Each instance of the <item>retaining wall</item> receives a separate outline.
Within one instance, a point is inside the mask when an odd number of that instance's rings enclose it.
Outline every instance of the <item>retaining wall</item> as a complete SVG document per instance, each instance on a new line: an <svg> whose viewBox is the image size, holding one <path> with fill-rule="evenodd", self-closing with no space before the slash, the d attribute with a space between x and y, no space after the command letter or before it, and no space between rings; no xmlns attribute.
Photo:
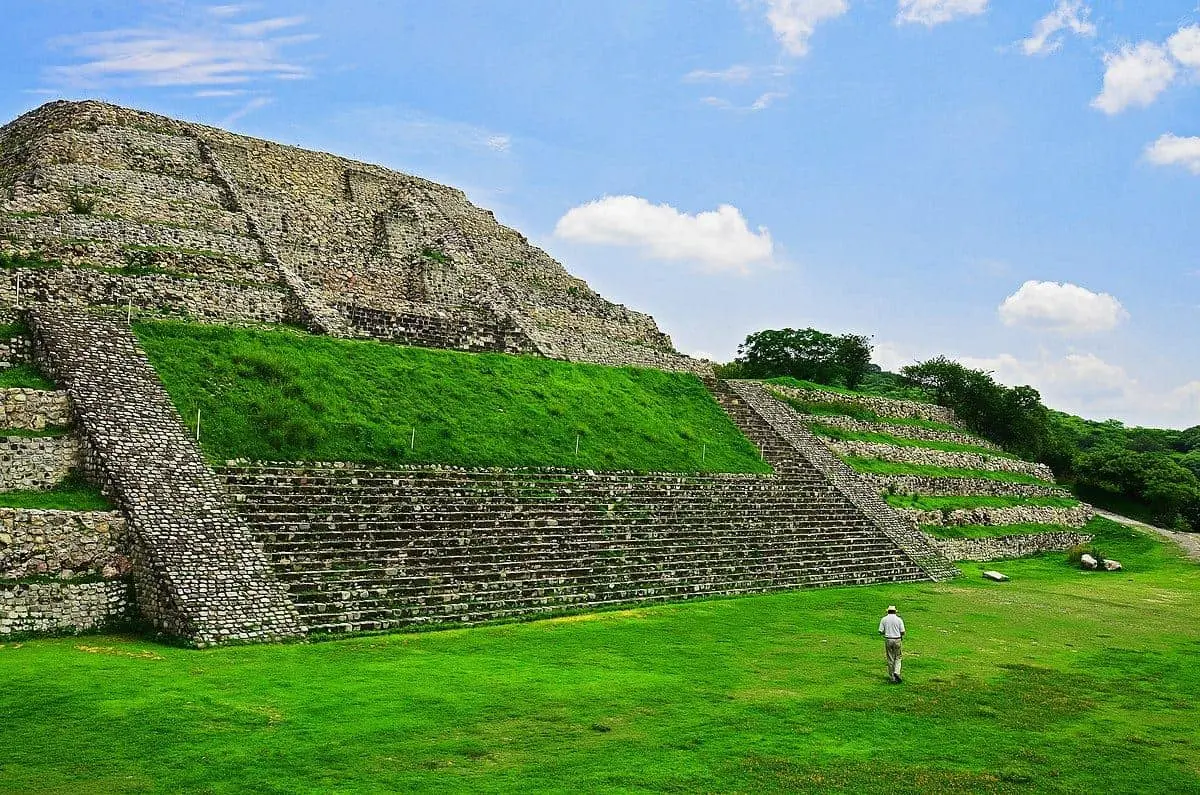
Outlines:
<svg viewBox="0 0 1200 795"><path fill-rule="evenodd" d="M125 518L116 513L0 508L0 579L20 579L39 576L48 576L66 580L82 577L101 577L105 579L124 577L129 571L129 543Z"/></svg>
<svg viewBox="0 0 1200 795"><path fill-rule="evenodd" d="M1088 534L1069 532L1057 532L1025 535L1014 535L974 539L942 539L930 536L930 541L948 558L955 561L972 561L983 562L1024 557L1049 552L1066 551L1077 545L1091 542L1094 537Z"/></svg>
<svg viewBox="0 0 1200 795"><path fill-rule="evenodd" d="M12 635L75 633L118 627L130 623L132 602L129 583L121 581L74 583L66 582L0 583L0 637Z"/></svg>

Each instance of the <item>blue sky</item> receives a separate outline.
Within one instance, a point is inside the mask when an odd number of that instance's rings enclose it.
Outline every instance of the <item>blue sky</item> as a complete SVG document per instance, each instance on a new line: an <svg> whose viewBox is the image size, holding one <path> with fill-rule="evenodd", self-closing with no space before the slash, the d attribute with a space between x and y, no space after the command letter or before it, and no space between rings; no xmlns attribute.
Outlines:
<svg viewBox="0 0 1200 795"><path fill-rule="evenodd" d="M653 314L684 351L727 360L746 333L766 327L809 327L873 334L879 363L892 368L942 352L990 370L1007 383L1032 383L1052 406L1094 417L1181 428L1200 423L1200 11L1196 0L695 0L340 2L179 3L0 0L7 42L0 52L0 117L9 118L52 98L99 98L387 165L455 185L537 242L608 297Z"/></svg>

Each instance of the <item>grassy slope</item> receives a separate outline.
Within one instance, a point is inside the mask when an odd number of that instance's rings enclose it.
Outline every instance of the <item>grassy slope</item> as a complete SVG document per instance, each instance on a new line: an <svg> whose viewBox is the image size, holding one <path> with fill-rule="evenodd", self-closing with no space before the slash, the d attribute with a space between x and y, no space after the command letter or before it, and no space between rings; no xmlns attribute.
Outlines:
<svg viewBox="0 0 1200 795"><path fill-rule="evenodd" d="M891 494L884 497L890 505L899 508L915 508L923 510L949 510L983 508L996 508L1022 506L1065 508L1075 507L1080 504L1078 500L1068 497L1030 497L981 495L959 496L938 496Z"/></svg>
<svg viewBox="0 0 1200 795"><path fill-rule="evenodd" d="M683 471L768 471L751 443L739 432L695 376L641 369L598 367L527 357L468 354L308 336L283 331L269 332L168 322L136 323L136 331L181 413L190 420L200 408L203 448L213 458L379 462L392 464L436 462L468 466L559 466L584 468ZM413 427L417 430L414 450L409 450ZM574 455L577 433L580 437L580 455Z"/></svg>
<svg viewBox="0 0 1200 795"><path fill-rule="evenodd" d="M703 791L805 790L844 787L860 791L1194 791L1200 787L1200 737L1196 733L1200 643L1200 569L1150 538L1105 524L1100 544L1128 568L1118 575L1070 569L1061 555L988 565L1012 576L1003 586L982 581L976 564L958 582L818 590L660 607L553 621L304 645L189 651L115 637L46 640L0 646L0 761L6 789L76 791L160 790L356 791L440 789L576 791L609 788ZM904 686L887 686L876 624L885 604L897 602L908 625Z"/></svg>
<svg viewBox="0 0 1200 795"><path fill-rule="evenodd" d="M68 510L77 511L100 511L112 509L111 503L102 495L97 487L85 481L77 475L72 475L49 490L41 491L18 491L0 492L0 507L11 508Z"/></svg>
<svg viewBox="0 0 1200 795"><path fill-rule="evenodd" d="M4 369L0 369L0 388L24 388L40 390L51 390L56 389L55 384L47 378L33 365L18 365Z"/></svg>
<svg viewBox="0 0 1200 795"><path fill-rule="evenodd" d="M914 475L936 477L980 478L1007 482L1051 486L1056 484L1021 473L998 471L950 468L932 465L902 463L852 457L848 457L843 460L855 470L863 473L887 475Z"/></svg>

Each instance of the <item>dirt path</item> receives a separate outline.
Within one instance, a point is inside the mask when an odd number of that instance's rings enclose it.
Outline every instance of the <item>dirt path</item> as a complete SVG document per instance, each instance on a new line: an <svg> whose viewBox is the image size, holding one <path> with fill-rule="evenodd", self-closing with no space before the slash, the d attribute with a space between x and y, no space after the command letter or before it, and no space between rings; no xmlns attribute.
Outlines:
<svg viewBox="0 0 1200 795"><path fill-rule="evenodd" d="M1121 515L1102 510L1096 509L1098 515L1116 522L1150 531L1170 540L1180 547L1190 559L1200 561L1200 533L1185 533L1174 531L1144 523Z"/></svg>

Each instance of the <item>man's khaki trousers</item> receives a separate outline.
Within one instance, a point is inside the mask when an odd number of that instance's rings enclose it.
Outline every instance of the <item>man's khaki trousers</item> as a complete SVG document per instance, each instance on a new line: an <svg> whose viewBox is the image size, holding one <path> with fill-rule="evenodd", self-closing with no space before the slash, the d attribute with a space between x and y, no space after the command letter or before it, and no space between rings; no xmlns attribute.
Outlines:
<svg viewBox="0 0 1200 795"><path fill-rule="evenodd" d="M894 679L898 678L901 672L902 658L902 641L899 639L886 639L885 643L886 657L888 666L889 678Z"/></svg>

